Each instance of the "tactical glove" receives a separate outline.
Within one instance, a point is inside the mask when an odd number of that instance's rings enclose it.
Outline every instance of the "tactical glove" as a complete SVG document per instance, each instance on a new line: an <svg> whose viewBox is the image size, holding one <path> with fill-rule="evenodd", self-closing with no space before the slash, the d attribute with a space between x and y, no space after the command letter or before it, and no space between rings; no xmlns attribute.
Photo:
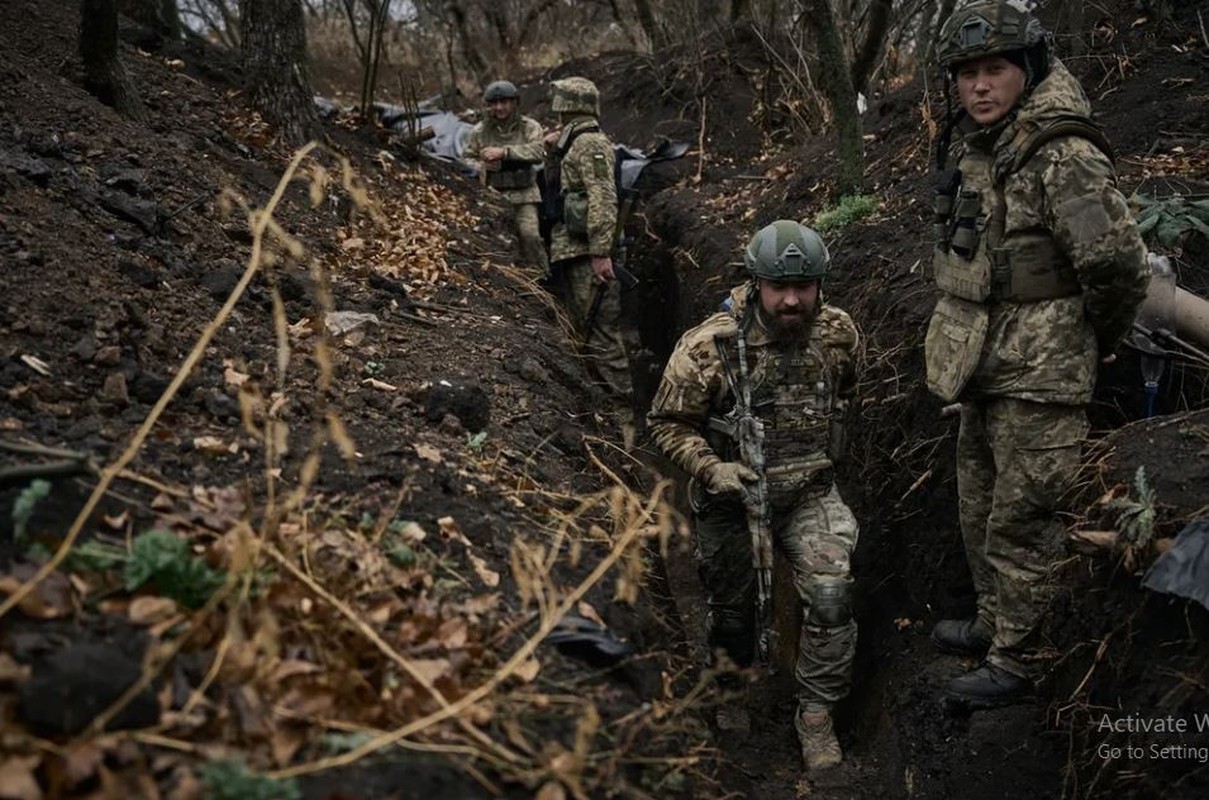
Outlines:
<svg viewBox="0 0 1209 800"><path fill-rule="evenodd" d="M736 462L721 462L713 465L707 470L704 476L704 481L707 491L712 494L741 493L745 491L745 484L760 480L758 474L743 464Z"/></svg>

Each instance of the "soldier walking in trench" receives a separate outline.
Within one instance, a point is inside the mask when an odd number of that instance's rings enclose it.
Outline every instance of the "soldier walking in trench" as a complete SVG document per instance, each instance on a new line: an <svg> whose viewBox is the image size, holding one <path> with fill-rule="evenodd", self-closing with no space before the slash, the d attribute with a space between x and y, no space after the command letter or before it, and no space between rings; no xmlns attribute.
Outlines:
<svg viewBox="0 0 1209 800"><path fill-rule="evenodd" d="M852 611L849 560L858 535L857 522L834 486L833 462L842 447L844 409L855 391L858 331L846 312L822 302L821 287L829 266L829 253L817 232L791 221L778 221L757 232L744 251L750 281L733 291L730 310L716 314L682 336L668 362L647 420L651 435L666 456L691 476L689 491L699 572L709 601L709 646L723 649L739 666L751 664L756 644L767 658L769 630L757 631L757 604L767 602L767 583L761 584L753 565L753 523L759 521L790 565L804 614L795 673L799 689L795 723L806 768L814 770L837 765L843 757L833 729L831 708L849 692L858 629ZM771 546L768 542L767 567L771 567Z"/></svg>
<svg viewBox="0 0 1209 800"><path fill-rule="evenodd" d="M544 279L547 272L547 258L539 227L540 192L536 182L534 168L545 160L542 126L536 121L519 113L519 93L515 85L507 81L495 81L486 88L483 98L487 108L486 117L474 127L468 140L465 153L467 159L480 161L486 185L502 194L512 207L514 228L518 237L522 264L534 281Z"/></svg>
<svg viewBox="0 0 1209 800"><path fill-rule="evenodd" d="M938 622L931 637L943 651L986 656L985 664L947 685L946 700L971 709L1007 705L1029 695L1042 672L1045 647L1039 624L1055 592L1054 564L1062 558L1063 527L1056 515L1077 468L1098 362L1110 362L1146 291L1145 250L1117 183L1108 143L1090 119L1090 106L1078 82L1050 52L1047 33L1021 0L977 0L957 9L943 26L937 54L947 83L954 82L961 110L949 120L937 146L939 177L935 196L934 273L941 294L926 335L928 386L944 400L962 402L957 457L960 526L977 596L976 617ZM948 149L956 133L956 169L947 168Z"/></svg>
<svg viewBox="0 0 1209 800"><path fill-rule="evenodd" d="M545 169L556 209L550 240L550 261L565 282L568 311L576 327L591 376L606 390L612 413L628 447L635 437L631 371L621 329L620 292L611 257L617 236L618 205L614 171L614 146L599 124L599 92L594 83L583 77L570 77L553 82L551 110L559 116L559 128L545 138L550 151Z"/></svg>

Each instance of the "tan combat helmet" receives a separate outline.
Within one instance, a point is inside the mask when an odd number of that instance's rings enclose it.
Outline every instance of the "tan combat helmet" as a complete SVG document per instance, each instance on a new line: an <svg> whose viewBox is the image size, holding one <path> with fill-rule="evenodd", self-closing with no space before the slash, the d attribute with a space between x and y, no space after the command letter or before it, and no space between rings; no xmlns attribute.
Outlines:
<svg viewBox="0 0 1209 800"><path fill-rule="evenodd" d="M974 0L957 8L943 25L937 47L937 58L942 70L951 75L961 62L992 55L1002 55L1019 64L1028 74L1030 86L1034 86L1042 80L1048 72L1049 63L1047 33L1025 0Z"/></svg>
<svg viewBox="0 0 1209 800"><path fill-rule="evenodd" d="M591 80L581 77L570 77L553 81L553 86L551 110L555 113L570 114L580 114L599 117L599 92L595 84Z"/></svg>

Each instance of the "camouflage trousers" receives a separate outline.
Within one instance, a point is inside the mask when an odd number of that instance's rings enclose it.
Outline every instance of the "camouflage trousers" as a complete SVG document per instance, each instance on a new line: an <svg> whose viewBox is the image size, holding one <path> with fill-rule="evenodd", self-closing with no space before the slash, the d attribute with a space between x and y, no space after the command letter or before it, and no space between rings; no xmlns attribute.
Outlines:
<svg viewBox="0 0 1209 800"><path fill-rule="evenodd" d="M621 330L620 297L620 284L615 280L608 284L590 336L585 326L601 284L595 278L588 255L562 261L559 266L564 274L568 311L579 338L581 352L585 358L591 378L602 386L612 401L615 411L632 416L632 382L629 362Z"/></svg>
<svg viewBox="0 0 1209 800"><path fill-rule="evenodd" d="M1041 671L1042 632L1040 623L1055 595L1056 581L1051 569L1064 556L1064 526L1056 516L1079 465L1081 443L1088 429L1083 407L1041 403L1008 398L989 398L963 404L957 448L959 515L966 553L978 598L978 617L995 632L988 661L1019 676L1037 678Z"/></svg>
<svg viewBox="0 0 1209 800"><path fill-rule="evenodd" d="M805 497L786 509L774 508L772 517L774 545L792 568L794 584L803 607L803 621L795 670L800 708L815 710L829 707L849 693L857 638L856 620L825 627L813 623L810 611L816 587L823 581L851 583L849 561L858 537L857 521L833 485L822 496ZM752 542L742 498L707 494L695 480L690 490L699 576L707 595L709 611L709 646L723 648L735 663L745 666L752 662L755 644L755 576L752 564Z"/></svg>
<svg viewBox="0 0 1209 800"><path fill-rule="evenodd" d="M532 280L539 281L545 279L548 273L547 253L541 237L539 223L539 205L535 203L518 203L513 206L513 225L518 241L521 260L520 267Z"/></svg>

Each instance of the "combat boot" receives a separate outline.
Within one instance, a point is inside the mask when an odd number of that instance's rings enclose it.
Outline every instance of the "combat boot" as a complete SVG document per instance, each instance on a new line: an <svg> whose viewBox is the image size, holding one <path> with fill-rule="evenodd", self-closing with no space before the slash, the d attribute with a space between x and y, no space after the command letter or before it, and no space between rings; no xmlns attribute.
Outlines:
<svg viewBox="0 0 1209 800"><path fill-rule="evenodd" d="M842 752L834 731L831 713L827 710L814 711L802 710L795 716L795 728L798 735L803 761L807 770L814 771L830 768L839 765L842 761Z"/></svg>
<svg viewBox="0 0 1209 800"><path fill-rule="evenodd" d="M959 620L941 620L934 626L930 638L939 651L953 654L983 656L989 650L993 636L993 631L976 617L971 619Z"/></svg>
<svg viewBox="0 0 1209 800"><path fill-rule="evenodd" d="M948 705L970 710L989 709L1013 704L1029 698L1033 692L1033 681L1017 675L992 664L986 662L983 666L951 681L945 690L945 699Z"/></svg>

